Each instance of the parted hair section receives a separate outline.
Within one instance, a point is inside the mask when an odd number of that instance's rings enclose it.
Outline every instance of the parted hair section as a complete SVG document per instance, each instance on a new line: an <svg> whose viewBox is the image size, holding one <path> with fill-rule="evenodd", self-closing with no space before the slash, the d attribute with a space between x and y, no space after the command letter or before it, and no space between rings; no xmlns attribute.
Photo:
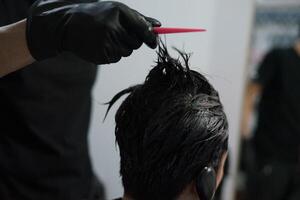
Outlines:
<svg viewBox="0 0 300 200"><path fill-rule="evenodd" d="M128 95L119 107L115 116L116 125L115 130L116 141L119 147L121 160L120 171L125 192L135 199L151 200L156 199L175 199L187 185L193 182L202 169L209 165L217 171L223 154L227 151L228 139L228 126L227 119L217 92L204 76L196 71L190 69L189 64L190 55L178 50L178 58L171 57L165 45L161 42L157 53L158 57L156 64L150 71L143 83L128 88L115 95L109 103L108 112L112 105L123 95Z"/></svg>

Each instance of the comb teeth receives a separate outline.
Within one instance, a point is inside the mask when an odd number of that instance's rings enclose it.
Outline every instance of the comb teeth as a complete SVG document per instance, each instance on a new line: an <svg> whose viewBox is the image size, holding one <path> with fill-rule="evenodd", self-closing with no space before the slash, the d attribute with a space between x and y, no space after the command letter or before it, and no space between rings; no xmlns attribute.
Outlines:
<svg viewBox="0 0 300 200"><path fill-rule="evenodd" d="M165 27L153 27L153 32L157 34L167 34L178 33L182 33L199 32L204 32L207 30L203 29L189 28L181 28Z"/></svg>

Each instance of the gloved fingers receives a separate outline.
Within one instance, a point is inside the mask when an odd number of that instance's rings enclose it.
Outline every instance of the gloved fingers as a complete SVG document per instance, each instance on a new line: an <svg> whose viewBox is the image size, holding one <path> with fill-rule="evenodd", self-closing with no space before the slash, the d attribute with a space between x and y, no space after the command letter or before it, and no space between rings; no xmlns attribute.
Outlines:
<svg viewBox="0 0 300 200"><path fill-rule="evenodd" d="M152 26L153 27L160 27L162 25L160 21L154 18L150 17L148 17L144 15L133 9L131 10L133 11L138 15L140 15L146 19Z"/></svg>
<svg viewBox="0 0 300 200"><path fill-rule="evenodd" d="M126 41L126 39L130 40L131 39L129 35L125 32L122 33L122 28L119 28L118 31L111 33L111 40L113 43L113 45L111 45L115 48L115 52L114 53L123 57L127 57L131 55L133 51L133 47L135 47L142 43L143 42L140 42L132 40L132 42L131 44L127 43L131 41Z"/></svg>
<svg viewBox="0 0 300 200"><path fill-rule="evenodd" d="M144 15L133 9L132 9L136 14L142 16L147 22L151 24L151 33L152 31L152 27L159 27L161 26L161 22L158 20L154 18L150 17L148 17ZM145 43L151 48L156 48L157 44L158 44L159 40L158 36L155 33L156 38L154 39L157 41L153 42L151 43L153 44L149 44Z"/></svg>
<svg viewBox="0 0 300 200"><path fill-rule="evenodd" d="M140 16L139 19L139 23L140 29L136 29L136 31L135 31L138 37L148 46L153 49L157 47L158 43L158 36L153 32L152 28L152 24L146 20L143 16Z"/></svg>
<svg viewBox="0 0 300 200"><path fill-rule="evenodd" d="M135 50L141 47L143 43L137 36L134 31L129 31L125 30L121 25L118 29L118 32L117 32L120 39L120 41L122 45L134 50Z"/></svg>
<svg viewBox="0 0 300 200"><path fill-rule="evenodd" d="M106 64L116 63L120 61L122 57L120 56L114 56L116 57L112 57L110 58L108 63Z"/></svg>
<svg viewBox="0 0 300 200"><path fill-rule="evenodd" d="M133 52L133 50L131 49L129 50L124 53L123 52L123 57L129 57Z"/></svg>
<svg viewBox="0 0 300 200"><path fill-rule="evenodd" d="M116 63L120 61L122 57L118 54L116 54L115 50L110 47L105 45L104 50L103 48L103 52L100 53L100 57L103 57L104 55L105 60L99 60L99 63L97 64L105 64Z"/></svg>
<svg viewBox="0 0 300 200"><path fill-rule="evenodd" d="M122 57L127 57L132 54L133 50L133 49L122 43L121 38L119 37L121 34L119 32L120 29L116 29L119 31L111 31L109 35L108 35L106 39L107 43L105 44L102 52L99 52L99 58L103 58L104 56L104 60L100 60L100 62L103 62L98 64L104 64L115 63L120 61ZM104 45L100 43L99 45L102 46ZM125 34L127 33L123 34L122 35L123 38Z"/></svg>
<svg viewBox="0 0 300 200"><path fill-rule="evenodd" d="M144 16L147 21L150 22L153 27L160 27L161 26L161 22L154 18L148 17L146 17Z"/></svg>
<svg viewBox="0 0 300 200"><path fill-rule="evenodd" d="M153 21L150 22L146 20L146 19L143 15L136 11L128 7L122 7L122 10L120 18L120 22L123 27L129 32L130 31L134 32L137 37L138 38L147 45L151 48L155 49L158 43L157 35L152 31L152 26L151 22L155 22Z"/></svg>

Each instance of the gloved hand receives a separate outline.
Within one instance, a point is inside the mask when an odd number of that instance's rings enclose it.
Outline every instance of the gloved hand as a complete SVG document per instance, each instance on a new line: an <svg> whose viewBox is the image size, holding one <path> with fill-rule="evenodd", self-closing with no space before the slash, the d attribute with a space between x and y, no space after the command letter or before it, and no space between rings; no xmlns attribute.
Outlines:
<svg viewBox="0 0 300 200"><path fill-rule="evenodd" d="M121 58L131 55L132 51L140 47L144 43L154 49L157 45L157 35L151 31L153 26L160 26L160 22L152 18L146 17L136 11L121 3L108 1L91 3L76 3L65 0L39 0L31 7L27 21L27 39L28 47L33 57L37 60L41 60L55 56L64 51L68 51L90 62L97 64L105 64L118 62Z"/></svg>

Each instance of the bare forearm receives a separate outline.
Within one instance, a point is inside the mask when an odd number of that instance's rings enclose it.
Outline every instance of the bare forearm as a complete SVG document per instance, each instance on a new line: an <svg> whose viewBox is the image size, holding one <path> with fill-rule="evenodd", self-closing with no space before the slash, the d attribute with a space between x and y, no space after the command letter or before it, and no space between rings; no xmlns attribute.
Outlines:
<svg viewBox="0 0 300 200"><path fill-rule="evenodd" d="M255 103L255 99L260 95L262 90L262 86L259 84L253 83L249 83L246 89L245 97L244 100L243 115L241 127L242 137L246 139L250 137L250 127L249 123L254 110Z"/></svg>
<svg viewBox="0 0 300 200"><path fill-rule="evenodd" d="M34 60L29 51L27 46L26 37L26 20L23 20L16 23L2 27L0 27L0 77L7 75L7 74L22 68L34 62Z"/></svg>

